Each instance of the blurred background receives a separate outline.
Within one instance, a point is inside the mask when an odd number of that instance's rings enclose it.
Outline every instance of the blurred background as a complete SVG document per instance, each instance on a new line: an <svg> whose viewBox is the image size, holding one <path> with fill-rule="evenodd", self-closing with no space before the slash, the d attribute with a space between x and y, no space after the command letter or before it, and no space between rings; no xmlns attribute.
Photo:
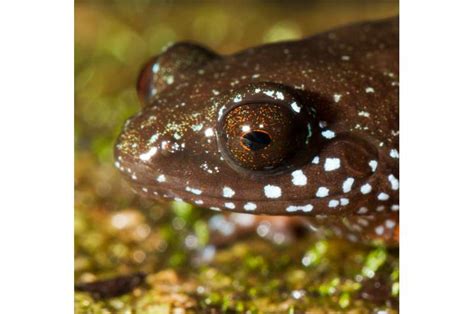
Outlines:
<svg viewBox="0 0 474 314"><path fill-rule="evenodd" d="M86 293L76 292L76 313L181 313L209 311L253 312L323 313L342 310L354 313L396 313L398 306L398 252L382 247L364 247L333 240L316 241L313 237L290 245L278 245L262 239L259 235L237 242L229 247L217 250L208 244L209 237L208 220L214 213L183 203L152 203L134 196L113 166L113 145L124 121L140 109L134 87L139 70L148 58L159 53L169 43L186 40L199 42L222 54L231 54L248 47L281 40L297 39L350 22L389 17L398 14L398 1L234 1L110 1L76 1L75 6L75 282L86 282L142 271L146 273L146 284L120 297L99 300Z"/></svg>

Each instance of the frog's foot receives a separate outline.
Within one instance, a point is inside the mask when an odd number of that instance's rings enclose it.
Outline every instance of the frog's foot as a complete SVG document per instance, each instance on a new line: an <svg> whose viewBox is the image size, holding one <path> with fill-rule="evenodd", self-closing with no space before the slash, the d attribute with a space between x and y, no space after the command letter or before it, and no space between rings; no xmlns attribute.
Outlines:
<svg viewBox="0 0 474 314"><path fill-rule="evenodd" d="M210 240L211 244L220 247L228 245L239 239L257 234L259 236L276 244L284 244L289 243L299 237L308 230L303 219L299 217L273 216L256 215L248 214L233 213L228 215L224 214L218 214L213 216L209 221L209 228L211 232Z"/></svg>

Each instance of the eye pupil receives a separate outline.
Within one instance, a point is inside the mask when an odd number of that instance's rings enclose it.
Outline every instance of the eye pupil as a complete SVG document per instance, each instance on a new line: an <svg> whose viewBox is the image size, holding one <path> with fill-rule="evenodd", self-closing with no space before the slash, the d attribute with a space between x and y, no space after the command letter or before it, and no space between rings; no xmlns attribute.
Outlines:
<svg viewBox="0 0 474 314"><path fill-rule="evenodd" d="M256 95L248 94L248 102L236 105L232 102L231 107L225 111L218 119L218 145L223 158L231 167L242 173L246 173L252 176L256 175L276 173L292 167L294 163L302 164L301 160L307 161L315 152L307 148L312 142L308 142L309 136L308 126L312 121L307 110L303 110L299 113L292 109L290 102L292 97L288 96L288 103L273 101L260 101Z"/></svg>
<svg viewBox="0 0 474 314"><path fill-rule="evenodd" d="M267 133L263 131L256 130L256 131L249 132L242 136L241 141L242 145L246 148L255 151L262 149L268 146L272 141L272 140L268 133Z"/></svg>

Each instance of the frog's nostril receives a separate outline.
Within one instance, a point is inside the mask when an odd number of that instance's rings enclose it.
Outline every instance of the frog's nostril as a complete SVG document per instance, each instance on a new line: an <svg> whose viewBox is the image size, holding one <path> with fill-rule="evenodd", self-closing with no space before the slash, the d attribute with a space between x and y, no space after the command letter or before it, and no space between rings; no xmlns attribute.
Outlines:
<svg viewBox="0 0 474 314"><path fill-rule="evenodd" d="M270 136L267 132L259 130L258 130L247 133L241 137L241 143L245 149L247 149L255 151L262 149L268 146L272 141L271 137Z"/></svg>

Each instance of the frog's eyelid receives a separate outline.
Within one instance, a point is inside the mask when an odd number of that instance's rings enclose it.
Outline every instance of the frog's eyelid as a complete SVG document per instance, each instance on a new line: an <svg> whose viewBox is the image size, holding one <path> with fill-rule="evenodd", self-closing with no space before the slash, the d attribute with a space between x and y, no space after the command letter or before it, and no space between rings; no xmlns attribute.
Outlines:
<svg viewBox="0 0 474 314"><path fill-rule="evenodd" d="M223 95L221 98L224 104L217 110L218 114L217 117L218 123L221 123L226 114L231 111L236 107L241 105L250 104L272 103L284 106L288 106L295 114L299 114L303 103L298 99L296 94L291 87L276 83L270 82L257 82L259 83L254 83L238 88L227 95Z"/></svg>

